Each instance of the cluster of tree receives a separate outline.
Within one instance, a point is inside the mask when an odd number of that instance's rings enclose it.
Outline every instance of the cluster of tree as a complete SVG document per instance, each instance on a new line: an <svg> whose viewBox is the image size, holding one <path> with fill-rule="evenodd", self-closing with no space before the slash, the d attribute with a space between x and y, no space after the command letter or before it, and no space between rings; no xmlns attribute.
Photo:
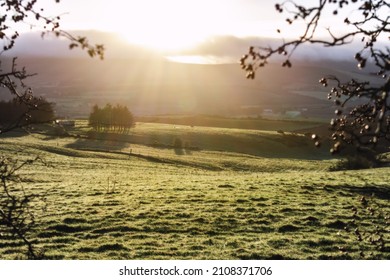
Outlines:
<svg viewBox="0 0 390 280"><path fill-rule="evenodd" d="M101 108L97 105L93 107L89 117L89 125L93 127L94 130L102 132L106 132L111 131L117 133L128 133L129 129L134 126L134 119L132 114L126 106L117 105L113 107L111 104L107 104Z"/></svg>
<svg viewBox="0 0 390 280"><path fill-rule="evenodd" d="M53 121L55 116L53 106L53 104L42 98L32 97L34 105L33 107L23 102L16 98L8 102L4 101L0 101L0 129L6 129L10 126L22 126L33 123L43 123Z"/></svg>

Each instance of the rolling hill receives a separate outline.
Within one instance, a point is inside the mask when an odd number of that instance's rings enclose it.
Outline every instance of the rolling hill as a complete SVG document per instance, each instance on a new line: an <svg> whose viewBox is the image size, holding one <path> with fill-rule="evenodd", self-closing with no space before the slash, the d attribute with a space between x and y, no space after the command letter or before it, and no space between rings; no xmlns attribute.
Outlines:
<svg viewBox="0 0 390 280"><path fill-rule="evenodd" d="M271 117L286 117L287 112L297 112L300 116L308 118L328 118L332 112L331 105L326 99L327 89L322 87L317 81L324 75L333 74L344 80L354 77L375 80L368 74L356 73L355 65L336 61L318 61L298 62L290 70L273 63L258 71L256 80L252 81L245 79L245 74L237 64L220 64L210 65L175 63L154 56L137 59L128 58L99 61L81 58L30 57L18 60L18 65L27 65L28 71L39 74L29 79L29 85L33 86L36 94L56 103L57 115L73 117L84 117L88 115L91 107L95 104L114 103L126 104L137 115L176 114L209 114L229 116L254 116L263 114L265 109Z"/></svg>

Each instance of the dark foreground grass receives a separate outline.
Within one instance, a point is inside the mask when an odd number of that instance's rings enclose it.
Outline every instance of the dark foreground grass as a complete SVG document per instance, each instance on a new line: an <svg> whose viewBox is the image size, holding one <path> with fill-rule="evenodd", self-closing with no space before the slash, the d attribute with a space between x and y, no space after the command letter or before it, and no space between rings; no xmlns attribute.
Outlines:
<svg viewBox="0 0 390 280"><path fill-rule="evenodd" d="M356 222L365 229L374 231L376 226L389 242L389 226L385 220L366 215L359 198L373 196L383 212L390 212L390 168L384 168L356 171L328 172L329 167L336 161L317 161L276 158L272 159L227 152L205 151L193 151L189 154L177 154L174 150L160 149L139 145L130 146L141 156L132 156L127 153L128 147L104 152L91 146L91 152L85 149L86 141L82 149L68 148L77 141L71 138L42 140L42 136L34 135L15 138L0 139L3 153L17 155L23 159L39 154L45 160L48 166L39 164L28 166L21 171L21 183L27 192L46 193L46 210L37 209L37 227L30 237L45 253L49 259L346 259L369 258L390 259L389 243L382 251L377 251L368 239L359 243L353 232L344 231L353 218L353 207L360 209ZM0 237L0 259L19 259L25 249L21 242L4 235Z"/></svg>

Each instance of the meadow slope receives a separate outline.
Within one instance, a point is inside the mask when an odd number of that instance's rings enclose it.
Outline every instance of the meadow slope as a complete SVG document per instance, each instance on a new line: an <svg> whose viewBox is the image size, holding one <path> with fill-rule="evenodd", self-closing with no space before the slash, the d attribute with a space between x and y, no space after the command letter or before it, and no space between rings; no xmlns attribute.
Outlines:
<svg viewBox="0 0 390 280"><path fill-rule="evenodd" d="M360 197L374 195L377 206L384 213L390 213L390 167L354 171L329 171L339 160L312 156L313 151L301 148L298 144L306 143L303 136L248 130L208 128L194 128L159 124L138 124L127 138L85 139L87 129L82 122L72 133L79 132L78 137L59 138L39 133L0 138L2 154L6 156L17 156L22 160L39 155L45 162L27 166L19 172L21 179L20 184L27 192L46 194L45 210L37 206L37 229L30 237L50 259L307 259L390 258L389 244L381 251L376 250L368 241L358 242L354 234L344 230L352 220L353 207L359 208L359 215L355 222L364 230L375 231L377 226L388 242L389 226L384 218L380 219L368 215L360 202ZM25 249L20 242L3 234L0 238L0 259L18 259ZM169 146L177 136L189 144L185 147ZM260 141L266 144L262 145L254 145Z"/></svg>

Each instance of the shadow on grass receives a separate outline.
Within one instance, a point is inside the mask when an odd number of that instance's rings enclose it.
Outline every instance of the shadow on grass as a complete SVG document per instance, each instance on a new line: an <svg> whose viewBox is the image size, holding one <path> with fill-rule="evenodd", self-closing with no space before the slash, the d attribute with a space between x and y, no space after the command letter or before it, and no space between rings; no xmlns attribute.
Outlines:
<svg viewBox="0 0 390 280"><path fill-rule="evenodd" d="M53 231L52 230L59 232L57 233L74 233L86 231L91 229L91 226L81 225L70 226L65 224L60 224L52 226L46 229L49 231Z"/></svg>
<svg viewBox="0 0 390 280"><path fill-rule="evenodd" d="M279 254L265 255L264 255L257 253L250 253L246 254L238 255L238 259L243 260L291 260L292 258Z"/></svg>
<svg viewBox="0 0 390 280"><path fill-rule="evenodd" d="M112 243L114 244L104 244L96 248L96 252L116 251L118 251L125 250L123 251L129 250L126 247L121 244L117 243Z"/></svg>
<svg viewBox="0 0 390 280"><path fill-rule="evenodd" d="M184 155L185 154L183 149L181 148L179 148L175 147L174 150L175 154L178 155Z"/></svg>
<svg viewBox="0 0 390 280"><path fill-rule="evenodd" d="M110 140L110 139L103 140L81 139L76 139L76 141L65 146L68 148L79 150L85 150L106 151L119 151L127 147L128 147L128 143L126 142Z"/></svg>
<svg viewBox="0 0 390 280"><path fill-rule="evenodd" d="M26 130L22 129L15 129L15 130L8 132L7 132L0 134L0 139L3 138L14 138L23 137L28 135L28 132Z"/></svg>
<svg viewBox="0 0 390 280"><path fill-rule="evenodd" d="M347 185L343 185L345 186L326 186L326 190L339 191L341 190L346 191L355 194L366 196L373 196L377 198L386 200L390 200L390 185L388 186L372 186L358 187Z"/></svg>

